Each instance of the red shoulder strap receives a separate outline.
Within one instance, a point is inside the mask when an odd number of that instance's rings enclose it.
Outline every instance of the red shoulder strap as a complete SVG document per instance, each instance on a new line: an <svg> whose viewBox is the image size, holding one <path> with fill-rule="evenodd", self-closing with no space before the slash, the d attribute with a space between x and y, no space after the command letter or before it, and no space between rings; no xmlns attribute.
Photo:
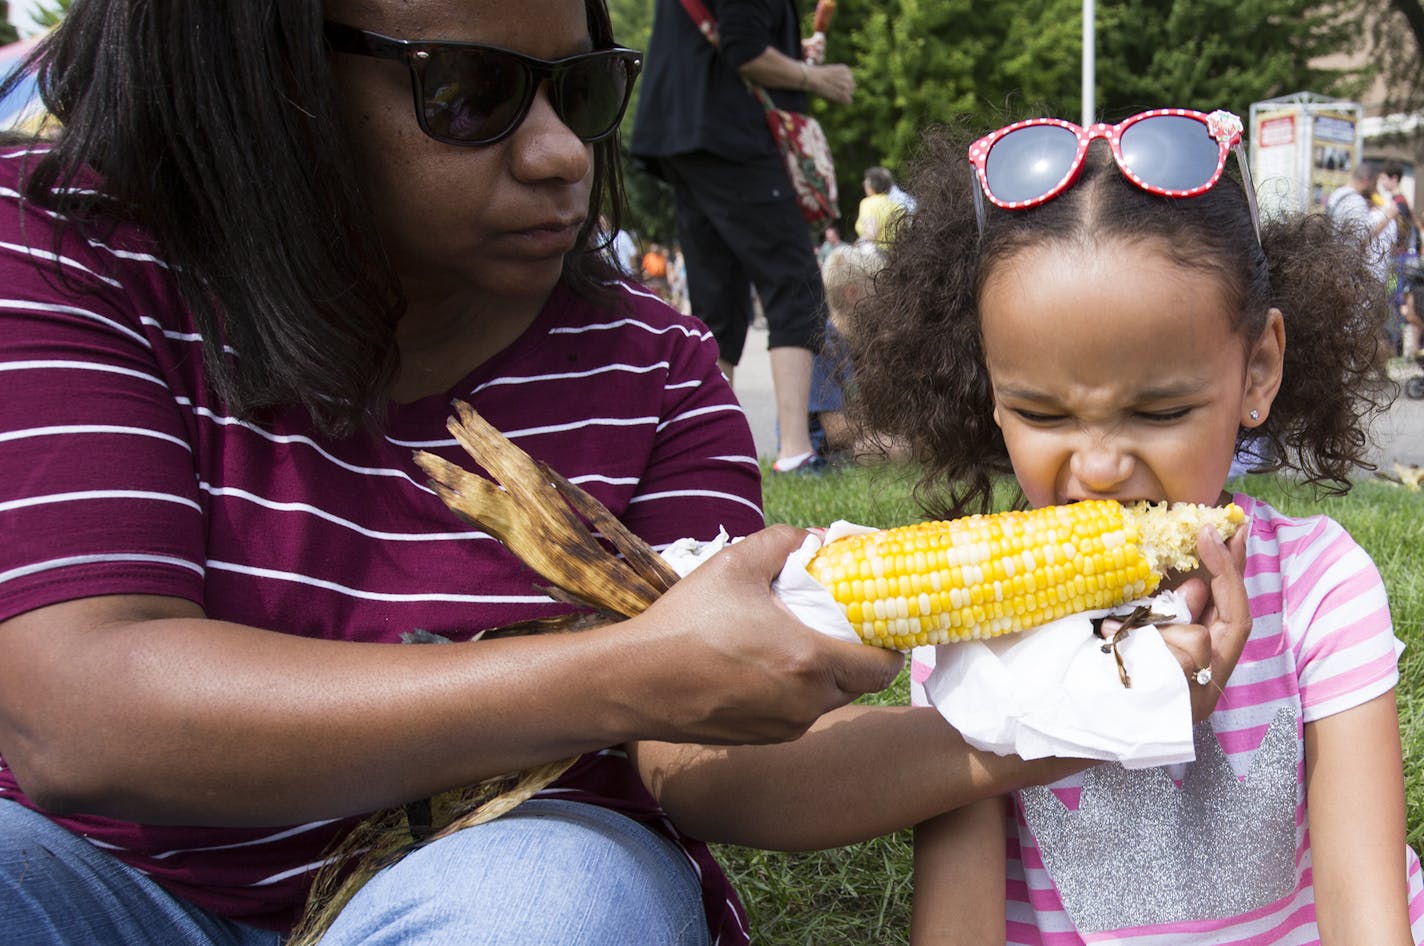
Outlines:
<svg viewBox="0 0 1424 946"><path fill-rule="evenodd" d="M717 22L702 0L680 0L682 6L698 27L700 32L716 47L719 43L719 37L717 31Z"/></svg>
<svg viewBox="0 0 1424 946"><path fill-rule="evenodd" d="M698 27L701 33L715 46L719 46L719 38L717 30L717 22L702 0L680 0L681 5ZM771 113L777 108L769 95L763 88L747 78L745 84L764 109Z"/></svg>

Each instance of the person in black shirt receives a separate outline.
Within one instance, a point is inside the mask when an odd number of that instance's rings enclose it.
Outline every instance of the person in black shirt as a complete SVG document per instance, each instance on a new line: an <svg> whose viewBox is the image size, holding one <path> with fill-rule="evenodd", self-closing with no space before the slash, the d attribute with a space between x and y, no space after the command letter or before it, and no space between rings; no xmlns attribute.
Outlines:
<svg viewBox="0 0 1424 946"><path fill-rule="evenodd" d="M675 191L678 237L684 252L692 313L706 322L719 343L721 367L730 380L740 359L751 317L751 294L754 286L766 313L779 436L776 471L814 469L819 459L810 444L807 415L812 359L820 344L825 317L823 288L810 234L760 105L744 84L748 79L766 88L779 108L806 111L811 93L844 104L853 95L854 79L847 65L810 62L821 57L820 42L803 44L796 0L706 0L706 10L716 22L720 45L709 43L682 0L657 0L630 149L642 166L670 184Z"/></svg>

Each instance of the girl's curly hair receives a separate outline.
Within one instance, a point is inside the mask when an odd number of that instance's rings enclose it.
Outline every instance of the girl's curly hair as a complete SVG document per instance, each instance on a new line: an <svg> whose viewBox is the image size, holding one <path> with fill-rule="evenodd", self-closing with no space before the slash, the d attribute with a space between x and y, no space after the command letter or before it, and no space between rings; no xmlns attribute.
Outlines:
<svg viewBox="0 0 1424 946"><path fill-rule="evenodd" d="M1077 183L1055 199L1029 210L1001 211L986 201L983 236L976 223L974 191L979 185L966 158L969 135L943 126L929 130L910 178L918 205L900 229L872 294L858 307L848 342L856 382L852 408L861 426L903 446L924 466L915 494L930 515L947 517L989 509L995 480L1012 473L1004 440L992 418L993 400L981 343L977 300L994 266L1034 246L1087 239L1154 240L1175 262L1221 282L1238 315L1235 326L1245 345L1259 338L1269 307L1284 313L1287 341L1282 385L1263 426L1238 433L1238 446L1252 441L1262 471L1291 470L1324 492L1345 493L1354 467L1373 468L1366 460L1369 423L1388 403L1392 388L1382 369L1380 341L1388 306L1384 286L1368 265L1362 244L1344 237L1324 214L1308 213L1263 222L1259 243L1233 160L1226 181L1195 199L1164 198L1142 191L1123 178L1106 149L1095 142Z"/></svg>

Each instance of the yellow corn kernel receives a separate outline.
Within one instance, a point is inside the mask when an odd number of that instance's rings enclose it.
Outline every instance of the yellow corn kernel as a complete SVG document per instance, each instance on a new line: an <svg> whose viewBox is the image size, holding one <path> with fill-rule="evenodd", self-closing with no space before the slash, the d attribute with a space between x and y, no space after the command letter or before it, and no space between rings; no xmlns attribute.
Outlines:
<svg viewBox="0 0 1424 946"><path fill-rule="evenodd" d="M864 643L892 649L992 637L1025 630L1074 613L1110 607L1153 593L1166 572L1196 567L1196 537L1202 525L1212 524L1226 540L1245 517L1235 504L1221 508L1190 504L1123 504L1098 500L1064 505L931 522L843 538L821 548L807 565L810 575L829 589ZM847 581L842 577L860 575L868 581Z"/></svg>

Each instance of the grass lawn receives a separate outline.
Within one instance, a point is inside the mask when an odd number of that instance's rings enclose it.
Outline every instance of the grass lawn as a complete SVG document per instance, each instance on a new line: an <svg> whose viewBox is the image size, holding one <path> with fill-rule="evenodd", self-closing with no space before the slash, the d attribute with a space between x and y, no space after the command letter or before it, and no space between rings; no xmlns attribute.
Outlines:
<svg viewBox="0 0 1424 946"><path fill-rule="evenodd" d="M776 854L728 846L717 848L751 914L754 942L761 946L828 946L832 944L878 945L907 942L911 888L910 832L831 851L805 854ZM1409 840L1418 851L1424 844L1424 495L1372 480L1362 482L1346 497L1315 498L1270 477L1247 477L1231 485L1294 515L1324 513L1338 520L1374 558L1388 587L1397 634L1408 646L1401 659L1401 683L1398 690L1407 792ZM920 519L911 495L912 482L905 470L891 465L845 469L814 478L768 476L764 482L768 521L813 527L841 519L884 528ZM874 702L908 703L908 681L904 673L894 686L873 698Z"/></svg>

